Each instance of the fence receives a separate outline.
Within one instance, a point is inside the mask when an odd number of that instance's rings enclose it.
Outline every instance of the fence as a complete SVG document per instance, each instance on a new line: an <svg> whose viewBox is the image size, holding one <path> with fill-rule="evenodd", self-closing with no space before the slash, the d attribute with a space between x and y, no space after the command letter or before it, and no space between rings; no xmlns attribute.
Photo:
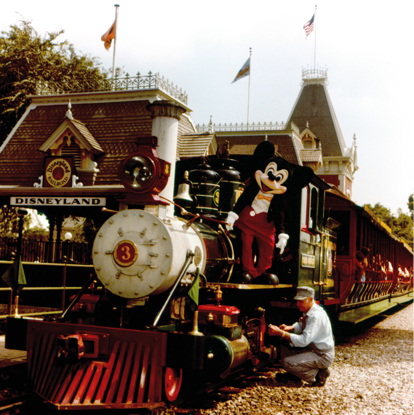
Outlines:
<svg viewBox="0 0 414 415"><path fill-rule="evenodd" d="M88 265L92 264L92 244L82 243L76 243L67 241L61 242L53 242L23 239L21 246L21 258L23 262L44 263L71 263L75 264ZM0 260L12 260L17 252L18 244L18 238L0 238Z"/></svg>
<svg viewBox="0 0 414 415"><path fill-rule="evenodd" d="M21 316L27 316L59 314L70 304L71 298L80 291L94 274L94 270L92 265L84 265L67 263L61 264L27 262L23 262L23 267L26 279L26 284L20 286L18 291L19 299L18 313ZM9 268L12 264L12 261L8 261L0 260L0 323L10 315L17 314L15 308L16 302L14 296L16 293L3 281L1 277ZM96 291L100 292L99 286Z"/></svg>

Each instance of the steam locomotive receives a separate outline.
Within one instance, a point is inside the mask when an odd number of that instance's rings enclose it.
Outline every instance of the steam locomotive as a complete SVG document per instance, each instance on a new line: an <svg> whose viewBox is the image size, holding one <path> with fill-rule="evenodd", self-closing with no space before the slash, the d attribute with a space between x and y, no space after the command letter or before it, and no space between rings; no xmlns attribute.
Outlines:
<svg viewBox="0 0 414 415"><path fill-rule="evenodd" d="M252 370L277 359L277 348L266 335L267 324L293 321L298 317L293 298L297 285L313 286L319 304L326 308L334 322L342 320L356 321L399 303L412 300L412 251L394 236L366 209L361 208L315 175L309 185L286 196L283 209L286 232L291 237L282 256L276 248L271 271L279 278L276 284L244 284L235 279L241 268L240 240L237 230L227 231L225 219L242 191L254 163L251 156L236 155L179 161L175 167L177 182L174 199L163 195L171 174L172 165L158 156L152 145L140 151L127 158L120 168L122 184L131 192L125 201L127 208L111 215L98 232L93 247L93 264L96 272L59 318L45 321L10 318L7 323L7 342L17 344L16 333L26 332L24 341L27 352L29 382L34 392L59 409L153 408L178 399L181 394L211 385L241 369ZM351 301L356 288L354 255L363 246L370 247L372 272L357 303ZM384 277L380 256L388 262Z"/></svg>

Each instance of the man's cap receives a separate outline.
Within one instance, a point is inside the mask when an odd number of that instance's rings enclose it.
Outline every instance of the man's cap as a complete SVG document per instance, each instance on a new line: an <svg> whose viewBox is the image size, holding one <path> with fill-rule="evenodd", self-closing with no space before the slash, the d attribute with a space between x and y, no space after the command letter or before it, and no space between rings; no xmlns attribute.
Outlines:
<svg viewBox="0 0 414 415"><path fill-rule="evenodd" d="M302 286L304 287L297 287L297 290L296 295L294 298L294 300L303 300L309 297L314 298L315 293L313 288Z"/></svg>

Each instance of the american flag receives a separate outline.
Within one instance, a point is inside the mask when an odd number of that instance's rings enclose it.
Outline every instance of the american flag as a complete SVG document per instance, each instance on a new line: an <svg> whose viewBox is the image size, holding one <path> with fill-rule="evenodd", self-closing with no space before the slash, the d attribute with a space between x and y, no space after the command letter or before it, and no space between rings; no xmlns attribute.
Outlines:
<svg viewBox="0 0 414 415"><path fill-rule="evenodd" d="M314 16L316 15L313 15L311 19L303 26L304 31L305 29L306 35L306 39L313 30L314 28Z"/></svg>

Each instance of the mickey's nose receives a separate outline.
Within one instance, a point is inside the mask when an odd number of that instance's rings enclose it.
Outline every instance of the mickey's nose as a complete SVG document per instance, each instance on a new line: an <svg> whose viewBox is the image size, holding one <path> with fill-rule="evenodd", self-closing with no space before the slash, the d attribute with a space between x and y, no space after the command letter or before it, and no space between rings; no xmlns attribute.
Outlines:
<svg viewBox="0 0 414 415"><path fill-rule="evenodd" d="M268 176L271 181L275 181L276 179L276 178L272 171L269 171L268 174Z"/></svg>

